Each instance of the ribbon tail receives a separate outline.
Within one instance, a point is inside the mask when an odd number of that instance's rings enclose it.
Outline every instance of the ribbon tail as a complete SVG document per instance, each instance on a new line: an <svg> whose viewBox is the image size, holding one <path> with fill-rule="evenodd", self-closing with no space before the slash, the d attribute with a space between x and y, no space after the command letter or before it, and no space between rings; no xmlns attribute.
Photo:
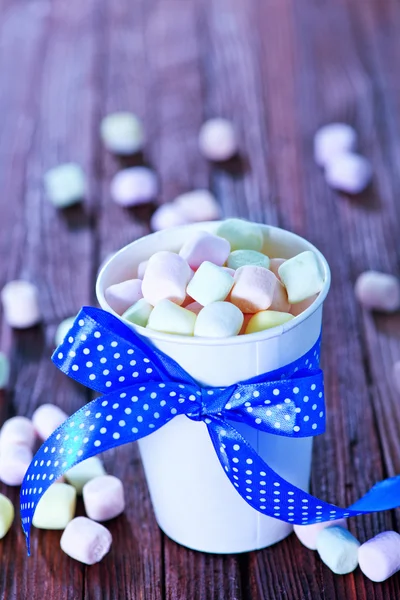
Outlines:
<svg viewBox="0 0 400 600"><path fill-rule="evenodd" d="M75 465L101 452L142 438L157 430L177 415L186 413L189 405L196 399L198 391L188 386L150 382L145 385L139 384L94 400L69 417L42 445L34 457L25 475L20 492L20 503L22 526L26 537L29 554L31 524L38 503L50 485Z"/></svg>
<svg viewBox="0 0 400 600"><path fill-rule="evenodd" d="M213 416L209 416L207 426L214 447L223 469L236 490L247 503L262 514L294 524L304 525L375 512L392 509L400 506L400 476L385 480L375 485L365 496L348 508L344 509L332 504L322 501L294 485L279 475L263 460L238 431L223 419Z"/></svg>

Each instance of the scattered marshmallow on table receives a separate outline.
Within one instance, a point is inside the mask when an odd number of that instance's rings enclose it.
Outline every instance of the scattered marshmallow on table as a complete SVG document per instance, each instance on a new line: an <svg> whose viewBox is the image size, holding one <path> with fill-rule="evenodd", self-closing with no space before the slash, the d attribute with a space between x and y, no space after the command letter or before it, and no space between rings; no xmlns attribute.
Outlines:
<svg viewBox="0 0 400 600"><path fill-rule="evenodd" d="M86 180L85 175L80 165L73 163L67 163L55 167L46 172L44 179L44 183L48 199L58 208L65 208L82 201L86 191Z"/></svg>
<svg viewBox="0 0 400 600"><path fill-rule="evenodd" d="M235 306L228 302L213 302L204 307L199 313L195 322L194 335L200 337L221 338L225 338L238 335L242 327L244 318L242 312Z"/></svg>
<svg viewBox="0 0 400 600"><path fill-rule="evenodd" d="M89 518L96 521L104 521L112 519L121 514L125 509L124 489L121 480L114 476L110 475L105 475L93 479L84 485L82 494L86 513Z"/></svg>
<svg viewBox="0 0 400 600"><path fill-rule="evenodd" d="M166 203L159 206L153 214L150 221L150 226L152 231L158 231L190 223L190 221L179 207L173 203Z"/></svg>
<svg viewBox="0 0 400 600"><path fill-rule="evenodd" d="M153 307L148 301L142 298L130 307L122 314L122 318L133 324L144 327L146 327L151 313L153 309Z"/></svg>
<svg viewBox="0 0 400 600"><path fill-rule="evenodd" d="M314 158L316 163L321 166L324 166L331 161L336 155L355 150L357 142L357 135L354 129L347 124L341 123L331 123L320 128L316 133L314 139Z"/></svg>
<svg viewBox="0 0 400 600"><path fill-rule="evenodd" d="M392 312L400 309L400 282L395 276L371 270L363 273L358 277L355 286L355 293L356 297L361 304L367 308L387 312Z"/></svg>
<svg viewBox="0 0 400 600"><path fill-rule="evenodd" d="M244 313L256 313L259 311L268 309L271 305L274 297L276 287L278 280L272 272L262 267L251 265L246 265L236 270L234 278L234 284L230 296L230 301Z"/></svg>
<svg viewBox="0 0 400 600"><path fill-rule="evenodd" d="M11 526L14 519L14 508L12 503L7 497L0 493L0 539L4 538Z"/></svg>
<svg viewBox="0 0 400 600"><path fill-rule="evenodd" d="M374 582L382 582L389 578L400 570L400 534L394 531L384 531L360 546L358 553L359 566L364 575Z"/></svg>
<svg viewBox="0 0 400 600"><path fill-rule="evenodd" d="M84 486L86 483L95 478L106 474L103 464L99 457L93 456L77 464L64 474L65 478L76 490L77 494L81 494Z"/></svg>
<svg viewBox="0 0 400 600"><path fill-rule="evenodd" d="M58 325L58 326L56 330L55 337L55 344L57 348L64 340L67 333L68 333L72 326L75 320L75 317L69 317L65 319Z"/></svg>
<svg viewBox="0 0 400 600"><path fill-rule="evenodd" d="M180 256L186 260L192 269L198 269L204 261L208 261L218 266L222 266L228 259L230 252L230 245L227 240L218 236L202 231L198 231L193 233L189 239L184 243L179 253Z"/></svg>
<svg viewBox="0 0 400 600"><path fill-rule="evenodd" d="M26 281L20 280L14 280L6 284L2 290L1 295L5 319L10 326L17 329L22 329L31 327L39 323L41 319L41 315L39 306L38 291L34 285Z"/></svg>
<svg viewBox="0 0 400 600"><path fill-rule="evenodd" d="M8 384L9 380L10 372L10 364L7 356L2 352L0 352L0 390L6 388Z"/></svg>
<svg viewBox="0 0 400 600"><path fill-rule="evenodd" d="M225 300L230 292L234 283L232 276L220 267L208 261L204 261L198 269L187 287L187 294L204 306L213 302Z"/></svg>
<svg viewBox="0 0 400 600"><path fill-rule="evenodd" d="M258 266L267 269L269 268L270 261L267 256L259 252L252 250L248 250L240 249L232 252L228 257L227 264L228 268L236 270L243 266L250 265Z"/></svg>
<svg viewBox="0 0 400 600"><path fill-rule="evenodd" d="M112 113L103 118L100 129L101 137L106 148L113 153L120 155L130 155L136 153L142 149L144 142L144 135L142 123L133 113L122 111L120 112Z"/></svg>
<svg viewBox="0 0 400 600"><path fill-rule="evenodd" d="M364 157L360 155L352 153L346 153L335 156L327 163L325 173L325 179L329 186L340 191L350 194L358 194L364 190L370 183L372 176L372 168L370 162Z"/></svg>
<svg viewBox="0 0 400 600"><path fill-rule="evenodd" d="M120 315L126 311L130 307L143 297L142 292L142 279L131 279L110 286L106 289L104 294L107 302L114 311Z"/></svg>
<svg viewBox="0 0 400 600"><path fill-rule="evenodd" d="M333 526L326 528L319 532L316 543L318 553L322 561L335 573L339 575L348 574L355 570L358 564L358 552L360 545L359 541L345 528L338 526Z"/></svg>
<svg viewBox="0 0 400 600"><path fill-rule="evenodd" d="M180 255L167 251L161 251L152 255L149 261L143 278L142 287L143 296L148 302L154 306L161 300L167 299L179 305L183 303L186 297L186 286L192 274L188 264Z"/></svg>
<svg viewBox="0 0 400 600"><path fill-rule="evenodd" d="M287 290L289 303L294 304L302 301L318 293L322 290L324 284L324 280L317 257L312 251L305 251L287 260L279 267L278 272L281 280Z"/></svg>
<svg viewBox="0 0 400 600"><path fill-rule="evenodd" d="M77 494L75 488L68 484L55 482L46 491L37 504L33 518L32 523L36 528L52 530L61 530L65 528L69 522L73 519L75 514Z"/></svg>
<svg viewBox="0 0 400 600"><path fill-rule="evenodd" d="M42 440L46 440L69 416L60 408L53 404L47 403L38 407L34 412L32 416L32 422L37 434Z"/></svg>
<svg viewBox="0 0 400 600"><path fill-rule="evenodd" d="M20 444L10 443L0 448L0 480L6 484L12 486L20 486L33 457L32 450L26 444Z"/></svg>
<svg viewBox="0 0 400 600"><path fill-rule="evenodd" d="M10 444L22 444L27 446L31 449L33 449L36 439L36 433L34 425L30 419L22 416L15 416L5 421L0 432L0 450Z"/></svg>
<svg viewBox="0 0 400 600"><path fill-rule="evenodd" d="M72 558L88 565L92 565L99 562L109 552L112 542L112 535L103 525L85 517L77 517L69 522L64 531L61 537L60 544L62 550Z"/></svg>
<svg viewBox="0 0 400 600"><path fill-rule="evenodd" d="M174 207L186 218L188 222L194 222L211 221L219 219L221 216L221 208L216 199L207 189L198 189L179 195L173 202Z"/></svg>
<svg viewBox="0 0 400 600"><path fill-rule="evenodd" d="M268 310L264 311L261 311L253 315L250 319L247 326L245 333L247 334L254 333L262 331L285 324L294 318L290 313L279 312L277 311Z"/></svg>
<svg viewBox="0 0 400 600"><path fill-rule="evenodd" d="M181 335L192 336L193 334L196 318L196 314L192 311L186 309L169 300L165 299L157 303L154 308L149 317L147 328L160 332Z"/></svg>
<svg viewBox="0 0 400 600"><path fill-rule="evenodd" d="M279 274L279 268L286 260L287 259L279 258L270 258L270 263L268 268L273 272L278 279L280 279Z"/></svg>
<svg viewBox="0 0 400 600"><path fill-rule="evenodd" d="M157 194L158 186L156 175L151 169L141 166L137 166L124 169L118 172L113 178L110 185L111 198L118 204L125 207L129 207L148 203L154 200Z"/></svg>
<svg viewBox="0 0 400 600"><path fill-rule="evenodd" d="M199 147L202 154L208 159L214 161L227 161L238 153L238 147L235 130L232 123L228 120L223 118L214 118L205 122L202 126L199 133Z"/></svg>
<svg viewBox="0 0 400 600"><path fill-rule="evenodd" d="M343 519L321 522L309 525L294 525L294 532L301 543L306 547L311 550L317 550L317 539L320 532L324 529L328 527L337 526L347 529L347 521Z"/></svg>
<svg viewBox="0 0 400 600"><path fill-rule="evenodd" d="M224 221L220 224L217 230L217 235L227 239L230 243L232 252L239 249L261 251L263 244L263 233L261 228L256 224L243 220L232 218Z"/></svg>

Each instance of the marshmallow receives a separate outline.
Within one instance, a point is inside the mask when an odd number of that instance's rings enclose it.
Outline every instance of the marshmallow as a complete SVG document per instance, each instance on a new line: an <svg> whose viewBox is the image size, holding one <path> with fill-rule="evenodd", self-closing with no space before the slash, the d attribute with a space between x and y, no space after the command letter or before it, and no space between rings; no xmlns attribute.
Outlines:
<svg viewBox="0 0 400 600"><path fill-rule="evenodd" d="M243 317L244 317L243 322L239 335L242 335L246 333L247 326L249 322L253 315L251 314L244 314Z"/></svg>
<svg viewBox="0 0 400 600"><path fill-rule="evenodd" d="M0 352L0 390L6 388L8 384L9 380L10 370L10 365L9 361L7 357L4 353Z"/></svg>
<svg viewBox="0 0 400 600"><path fill-rule="evenodd" d="M224 264L228 258L230 251L230 244L226 239L201 231L199 231L192 234L190 238L184 243L179 253L188 263L192 269L198 269L204 261L208 261L220 266Z"/></svg>
<svg viewBox="0 0 400 600"><path fill-rule="evenodd" d="M194 330L194 335L199 337L220 338L225 338L237 335L241 330L243 322L243 313L235 306L228 302L214 302L204 307L198 314Z"/></svg>
<svg viewBox="0 0 400 600"><path fill-rule="evenodd" d="M144 135L142 123L134 114L127 112L117 112L108 115L102 120L100 129L101 137L106 148L113 153L121 155L131 155L141 150L144 143Z"/></svg>
<svg viewBox="0 0 400 600"><path fill-rule="evenodd" d="M64 340L67 334L73 325L75 320L75 317L71 317L64 319L58 326L56 330L55 337L55 346L58 347Z"/></svg>
<svg viewBox="0 0 400 600"><path fill-rule="evenodd" d="M235 131L231 122L226 119L220 118L214 118L205 122L202 126L199 133L199 148L202 154L208 159L214 161L224 161L233 157L237 153L238 148Z"/></svg>
<svg viewBox="0 0 400 600"><path fill-rule="evenodd" d="M32 521L33 526L40 529L55 530L60 530L64 529L70 521L74 518L76 506L76 491L74 487L65 483L53 483L46 491L37 504Z"/></svg>
<svg viewBox="0 0 400 600"><path fill-rule="evenodd" d="M95 478L106 474L102 461L97 456L93 456L77 464L65 473L65 478L76 490L77 494L81 494L84 486L86 483Z"/></svg>
<svg viewBox="0 0 400 600"><path fill-rule="evenodd" d="M352 534L342 527L336 526L326 528L319 532L316 544L318 553L322 561L335 573L341 575L347 574L355 570L358 564L358 551L360 544L356 538Z"/></svg>
<svg viewBox="0 0 400 600"><path fill-rule="evenodd" d="M227 267L222 267L225 272L230 274L233 278L235 274L235 269L234 269Z"/></svg>
<svg viewBox="0 0 400 600"><path fill-rule="evenodd" d="M247 334L254 333L266 330L278 326L282 325L286 323L294 318L292 314L268 310L266 311L261 311L253 315L249 321L245 333Z"/></svg>
<svg viewBox="0 0 400 600"><path fill-rule="evenodd" d="M337 526L347 529L347 521L343 519L321 522L309 525L294 525L294 532L301 543L306 547L311 550L317 550L317 539L320 532L324 529L328 527Z"/></svg>
<svg viewBox="0 0 400 600"><path fill-rule="evenodd" d="M5 421L0 433L0 450L9 444L20 444L28 446L31 450L34 447L36 439L36 434L34 426L31 420L22 416L16 416Z"/></svg>
<svg viewBox="0 0 400 600"><path fill-rule="evenodd" d="M47 403L38 407L34 412L32 416L32 422L37 434L42 440L46 440L69 416L60 408L53 404Z"/></svg>
<svg viewBox="0 0 400 600"><path fill-rule="evenodd" d="M277 278L276 282L275 289L272 302L269 308L272 311L276 311L286 313L290 312L291 306L289 302L288 303L288 298L286 289L282 283Z"/></svg>
<svg viewBox="0 0 400 600"><path fill-rule="evenodd" d="M190 223L190 221L179 207L173 203L166 203L159 206L153 214L150 221L150 226L152 231L158 231Z"/></svg>
<svg viewBox="0 0 400 600"><path fill-rule="evenodd" d="M386 312L392 312L398 310L400 306L400 284L397 278L392 275L371 270L363 273L358 277L355 286L355 295L359 302L366 308Z"/></svg>
<svg viewBox="0 0 400 600"><path fill-rule="evenodd" d="M400 534L394 531L386 531L376 536L360 546L358 553L359 566L364 575L374 582L382 582L384 581L400 570Z"/></svg>
<svg viewBox="0 0 400 600"><path fill-rule="evenodd" d="M302 301L320 292L324 284L323 276L316 255L311 251L305 251L292 258L287 260L279 267L278 272L281 280L287 290L289 303L294 304Z"/></svg>
<svg viewBox="0 0 400 600"><path fill-rule="evenodd" d="M68 555L74 559L88 565L92 565L99 562L109 551L112 543L112 534L102 525L85 517L76 517L66 527L61 537L60 544L62 550Z"/></svg>
<svg viewBox="0 0 400 600"><path fill-rule="evenodd" d="M221 208L214 196L207 190L203 189L199 189L182 194L175 198L173 204L179 211L186 218L188 222L197 222L217 220L221 217Z"/></svg>
<svg viewBox="0 0 400 600"><path fill-rule="evenodd" d="M268 269L272 271L277 278L280 279L278 271L280 266L286 261L286 259L278 258L272 258L271 257L270 262Z"/></svg>
<svg viewBox="0 0 400 600"><path fill-rule="evenodd" d="M326 166L325 175L326 182L333 188L349 194L357 194L363 191L370 183L372 176L372 168L370 162L365 158L359 155L352 153L338 154L330 160Z"/></svg>
<svg viewBox="0 0 400 600"><path fill-rule="evenodd" d="M185 306L186 309L192 312L197 315L199 314L200 310L204 309L203 308L203 306L197 302L191 302Z"/></svg>
<svg viewBox="0 0 400 600"><path fill-rule="evenodd" d="M125 508L124 492L123 485L120 479L111 475L96 477L87 483L86 483L83 489L83 499L86 513L89 518L98 521L104 521L112 519L121 514Z"/></svg>
<svg viewBox="0 0 400 600"><path fill-rule="evenodd" d="M179 305L183 303L186 297L186 287L191 275L191 271L187 262L180 256L172 252L166 251L161 251L154 254L149 260L143 280L142 285L142 290L143 296L151 305L155 306L160 300L167 299Z"/></svg>
<svg viewBox="0 0 400 600"><path fill-rule="evenodd" d="M205 306L213 302L225 300L232 288L234 281L230 274L226 272L220 267L208 261L204 261L198 269L187 287L187 293L196 301Z"/></svg>
<svg viewBox="0 0 400 600"><path fill-rule="evenodd" d="M36 287L32 284L26 281L18 280L9 282L5 285L1 293L5 319L10 326L17 329L22 329L31 327L37 324L41 319L38 298L38 292Z"/></svg>
<svg viewBox="0 0 400 600"><path fill-rule="evenodd" d="M267 256L259 252L251 250L236 250L229 255L227 262L228 267L235 270L247 265L252 265L266 268L267 270L269 267L270 261Z"/></svg>
<svg viewBox="0 0 400 600"><path fill-rule="evenodd" d="M12 486L20 486L33 457L32 450L27 445L10 443L9 444L2 446L0 450L0 480L6 484Z"/></svg>
<svg viewBox="0 0 400 600"><path fill-rule="evenodd" d="M266 310L270 307L274 297L275 291L278 281L272 272L262 267L250 265L246 265L236 270L234 280L234 285L230 297L230 301L238 307L243 313L256 313L262 310Z"/></svg>
<svg viewBox="0 0 400 600"><path fill-rule="evenodd" d="M301 302L291 305L289 312L294 316L297 316L303 312L312 305L318 296L318 294L316 294Z"/></svg>
<svg viewBox="0 0 400 600"><path fill-rule="evenodd" d="M122 318L134 324L139 326L146 327L151 313L153 309L153 306L143 298L142 298L129 308L122 314Z"/></svg>
<svg viewBox="0 0 400 600"><path fill-rule="evenodd" d="M50 169L44 176L44 183L48 199L58 208L65 208L74 204L81 202L86 192L86 180L85 175L80 165L73 163L66 163Z"/></svg>
<svg viewBox="0 0 400 600"><path fill-rule="evenodd" d="M192 336L193 334L196 318L196 314L193 312L182 307L167 299L160 301L154 308L150 315L147 326L150 329L161 332L181 335Z"/></svg>
<svg viewBox="0 0 400 600"><path fill-rule="evenodd" d="M137 278L142 280L143 279L146 268L147 268L148 260L140 262L137 268Z"/></svg>
<svg viewBox="0 0 400 600"><path fill-rule="evenodd" d="M143 297L142 292L142 279L130 279L117 284L112 285L105 290L105 299L110 306L117 314L122 315L130 307Z"/></svg>
<svg viewBox="0 0 400 600"><path fill-rule="evenodd" d="M4 538L11 526L14 519L14 508L12 503L7 497L0 493L0 539Z"/></svg>
<svg viewBox="0 0 400 600"><path fill-rule="evenodd" d="M261 251L263 244L263 234L261 229L257 224L238 219L227 219L221 223L217 231L217 235L226 239L230 242L232 252L241 249Z"/></svg>
<svg viewBox="0 0 400 600"><path fill-rule="evenodd" d="M323 167L339 154L351 151L355 149L357 142L357 135L354 129L349 125L341 123L334 123L323 126L319 129L315 135L314 140L314 158L316 163Z"/></svg>
<svg viewBox="0 0 400 600"><path fill-rule="evenodd" d="M139 166L124 169L118 172L113 178L110 185L110 191L112 199L121 206L128 207L135 206L148 203L155 199L158 189L157 179L154 172L146 167Z"/></svg>

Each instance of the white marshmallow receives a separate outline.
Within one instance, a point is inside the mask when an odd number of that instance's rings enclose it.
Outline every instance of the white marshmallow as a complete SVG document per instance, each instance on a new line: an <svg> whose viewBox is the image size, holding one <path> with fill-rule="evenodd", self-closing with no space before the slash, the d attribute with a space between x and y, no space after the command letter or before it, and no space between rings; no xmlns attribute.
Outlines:
<svg viewBox="0 0 400 600"><path fill-rule="evenodd" d="M161 205L160 205L151 217L150 224L152 231L158 231L182 225L188 224L190 221L177 205L173 203L166 203Z"/></svg>
<svg viewBox="0 0 400 600"><path fill-rule="evenodd" d="M148 260L140 262L137 268L137 278L142 280L143 279L146 268L147 268Z"/></svg>
<svg viewBox="0 0 400 600"><path fill-rule="evenodd" d="M319 532L316 544L318 553L322 561L335 573L341 575L347 574L355 570L358 564L358 551L360 544L356 538L347 530L338 526L333 526L326 528Z"/></svg>
<svg viewBox="0 0 400 600"><path fill-rule="evenodd" d="M197 222L217 220L221 217L221 208L214 196L207 189L198 189L182 194L175 198L173 204L187 220L187 222Z"/></svg>
<svg viewBox="0 0 400 600"><path fill-rule="evenodd" d="M58 208L65 208L82 201L86 191L86 180L85 175L80 165L73 163L66 163L50 169L44 176L44 183L48 199Z"/></svg>
<svg viewBox="0 0 400 600"><path fill-rule="evenodd" d="M106 148L113 153L121 155L131 155L141 150L144 143L144 135L142 123L137 116L129 112L125 112L121 111L107 115L102 121L100 131L103 142Z"/></svg>
<svg viewBox="0 0 400 600"><path fill-rule="evenodd" d="M62 550L68 555L76 560L88 565L92 565L99 562L109 551L112 543L112 534L102 525L85 517L76 517L66 527L61 537L60 544Z"/></svg>
<svg viewBox="0 0 400 600"><path fill-rule="evenodd" d="M208 261L204 261L198 269L187 287L187 292L190 297L204 306L213 302L225 300L232 288L235 280L222 268Z"/></svg>
<svg viewBox="0 0 400 600"><path fill-rule="evenodd" d="M66 480L75 488L77 493L81 494L84 486L86 483L95 478L106 474L102 461L97 456L93 456L77 464L64 474Z"/></svg>
<svg viewBox="0 0 400 600"><path fill-rule="evenodd" d="M142 298L130 307L122 314L122 318L129 322L139 326L146 327L151 313L153 309L153 306L143 298Z"/></svg>
<svg viewBox="0 0 400 600"><path fill-rule="evenodd" d="M38 292L36 287L32 284L26 281L18 280L8 282L1 291L1 297L3 305L5 319L10 326L17 329L22 329L31 327L40 322L41 316L39 307Z"/></svg>
<svg viewBox="0 0 400 600"><path fill-rule="evenodd" d="M398 279L392 275L371 270L363 273L358 277L355 286L355 295L359 302L368 309L377 310L385 312L392 312L400 309L400 283Z"/></svg>
<svg viewBox="0 0 400 600"><path fill-rule="evenodd" d="M150 329L161 332L181 335L192 336L196 320L196 315L195 313L180 306L169 300L165 299L157 303L150 315L147 326Z"/></svg>
<svg viewBox="0 0 400 600"><path fill-rule="evenodd" d="M228 258L230 251L230 245L228 241L218 236L202 231L198 231L193 233L189 239L184 243L179 253L188 263L192 269L198 269L205 260L222 267Z"/></svg>
<svg viewBox="0 0 400 600"><path fill-rule="evenodd" d="M143 296L151 305L155 306L160 300L167 299L180 305L183 303L186 297L186 287L191 275L191 270L187 262L180 255L167 251L161 251L152 255L149 260L142 284L142 290Z"/></svg>
<svg viewBox="0 0 400 600"><path fill-rule="evenodd" d="M9 444L2 446L0 450L0 480L6 484L12 486L20 486L33 457L32 450L26 445L10 443Z"/></svg>
<svg viewBox="0 0 400 600"><path fill-rule="evenodd" d="M10 364L7 356L2 352L0 352L0 390L6 388L8 384L9 380L10 372Z"/></svg>
<svg viewBox="0 0 400 600"><path fill-rule="evenodd" d="M372 176L372 168L370 162L365 158L359 155L352 153L344 153L336 156L330 160L326 166L325 175L326 182L333 188L349 194L358 194L364 190L370 183Z"/></svg>
<svg viewBox="0 0 400 600"><path fill-rule="evenodd" d="M55 346L58 347L64 340L67 334L73 325L74 321L75 321L75 317L71 317L64 319L58 326L55 335Z"/></svg>
<svg viewBox="0 0 400 600"><path fill-rule="evenodd" d="M16 416L5 421L1 429L0 436L0 450L9 444L20 444L28 446L31 450L34 447L36 439L36 434L34 426L31 420L22 416Z"/></svg>
<svg viewBox="0 0 400 600"><path fill-rule="evenodd" d="M314 139L314 158L316 163L321 166L324 166L337 155L346 152L354 150L357 143L357 135L354 129L349 125L341 123L331 123L320 128L316 133Z"/></svg>
<svg viewBox="0 0 400 600"><path fill-rule="evenodd" d="M142 292L142 279L130 279L117 284L112 285L105 290L105 299L110 306L117 314L122 315L130 307L143 297Z"/></svg>
<svg viewBox="0 0 400 600"><path fill-rule="evenodd" d="M375 582L383 582L400 570L400 534L394 531L386 531L379 534L365 543L361 545L358 552L359 566L366 577Z"/></svg>
<svg viewBox="0 0 400 600"><path fill-rule="evenodd" d="M76 506L76 491L73 486L63 483L53 483L45 492L37 504L32 521L33 526L37 528L51 530L60 530L64 529L70 521L74 518Z"/></svg>
<svg viewBox="0 0 400 600"><path fill-rule="evenodd" d="M202 126L199 133L199 147L202 154L208 159L214 161L223 161L228 160L234 156L237 152L238 148L235 130L231 122L226 119L220 118L214 118L205 122Z"/></svg>
<svg viewBox="0 0 400 600"><path fill-rule="evenodd" d="M242 327L244 318L242 312L235 306L228 302L213 302L204 307L198 314L194 330L194 335L199 337L220 338L225 338L238 335Z"/></svg>
<svg viewBox="0 0 400 600"><path fill-rule="evenodd" d="M110 189L112 199L118 204L125 207L134 206L150 202L155 199L158 189L158 185L156 176L154 172L146 167L139 166L124 169L118 172L113 178L111 182Z"/></svg>
<svg viewBox="0 0 400 600"><path fill-rule="evenodd" d="M7 497L0 493L0 539L4 538L11 526L14 519L14 508L12 503Z"/></svg>
<svg viewBox="0 0 400 600"><path fill-rule="evenodd" d="M42 440L46 440L69 416L60 408L53 404L47 403L38 407L34 412L32 416L32 422L37 434Z"/></svg>
<svg viewBox="0 0 400 600"><path fill-rule="evenodd" d="M299 540L303 545L311 550L317 550L317 539L320 532L324 529L328 527L337 526L347 529L347 521L343 519L321 522L309 525L294 525L294 532Z"/></svg>
<svg viewBox="0 0 400 600"><path fill-rule="evenodd" d="M317 257L312 251L305 251L292 258L287 260L279 267L278 272L281 280L287 290L289 303L294 304L302 301L318 293L322 290L324 283L323 275L321 271Z"/></svg>
<svg viewBox="0 0 400 600"><path fill-rule="evenodd" d="M121 514L125 509L124 489L121 480L116 477L108 475L97 477L86 483L83 489L83 499L86 513L89 518L98 521L104 521L112 519Z"/></svg>

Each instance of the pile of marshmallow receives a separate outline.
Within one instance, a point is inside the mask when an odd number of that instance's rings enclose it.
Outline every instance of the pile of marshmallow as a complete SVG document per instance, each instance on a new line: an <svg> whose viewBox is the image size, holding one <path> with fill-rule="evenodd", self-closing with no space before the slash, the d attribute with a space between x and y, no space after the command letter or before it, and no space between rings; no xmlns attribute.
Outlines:
<svg viewBox="0 0 400 600"><path fill-rule="evenodd" d="M370 162L367 159L356 152L357 140L357 133L351 126L341 123L333 123L324 126L318 130L314 138L314 157L315 161L319 166L323 167L326 181L331 187L340 191L350 194L357 194L363 191L370 183L372 176L372 170Z"/></svg>
<svg viewBox="0 0 400 600"><path fill-rule="evenodd" d="M35 528L51 530L63 530L60 542L61 549L71 557L83 563L90 565L100 561L109 550L112 542L112 536L108 529L100 523L119 516L125 510L124 488L121 480L114 476L106 474L103 464L98 457L92 457L78 464L65 473L65 476L54 482L43 495L36 508L32 523ZM33 457L33 451L39 439L45 441L67 418L67 414L58 407L51 404L44 404L35 411L31 420L21 416L13 417L5 422L0 432L0 481L10 486L20 486ZM14 517L14 507L10 500L0 493L0 539L4 537L11 527ZM77 495L82 495L87 517L75 517Z"/></svg>
<svg viewBox="0 0 400 600"><path fill-rule="evenodd" d="M108 287L105 292L106 301L115 312L128 322L160 332L180 335L213 338L225 338L242 334L251 334L281 325L293 319L312 304L324 285L324 278L317 256L311 251L305 251L290 259L270 258L261 252L264 242L262 229L256 224L236 219L227 219L220 224L215 235L201 230L193 232L177 253L169 251L158 251L143 263L139 264L137 278L127 280Z"/></svg>

